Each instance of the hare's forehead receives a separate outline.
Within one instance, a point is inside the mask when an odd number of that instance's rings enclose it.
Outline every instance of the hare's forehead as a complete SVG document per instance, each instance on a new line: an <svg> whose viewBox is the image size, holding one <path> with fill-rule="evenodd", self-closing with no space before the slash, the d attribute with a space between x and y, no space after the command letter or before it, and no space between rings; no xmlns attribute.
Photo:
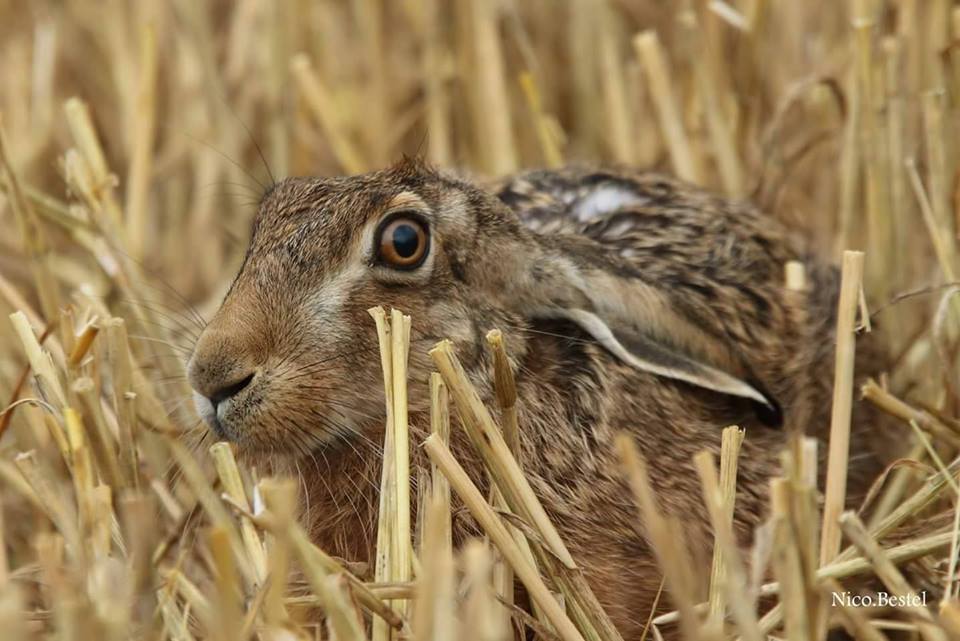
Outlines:
<svg viewBox="0 0 960 641"><path fill-rule="evenodd" d="M251 245L251 258L315 273L320 271L329 273L356 263L369 261L376 230L386 215L403 210L427 211L428 207L418 194L410 190L393 190L354 192L342 191L315 195L312 200L301 200L294 204L288 201L285 206L273 206L260 212Z"/></svg>

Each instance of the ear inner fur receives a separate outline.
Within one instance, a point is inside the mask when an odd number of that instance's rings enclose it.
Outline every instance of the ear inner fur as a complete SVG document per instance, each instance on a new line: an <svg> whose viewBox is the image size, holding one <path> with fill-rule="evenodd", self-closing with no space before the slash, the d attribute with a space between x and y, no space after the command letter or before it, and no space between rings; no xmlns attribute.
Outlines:
<svg viewBox="0 0 960 641"><path fill-rule="evenodd" d="M638 369L669 378L682 381L717 392L749 399L772 408L772 403L765 395L744 381L709 365L698 361L640 334L627 336L624 332L618 336L597 314L581 309L559 309L545 316L553 316L571 320L591 335L608 350L624 362Z"/></svg>

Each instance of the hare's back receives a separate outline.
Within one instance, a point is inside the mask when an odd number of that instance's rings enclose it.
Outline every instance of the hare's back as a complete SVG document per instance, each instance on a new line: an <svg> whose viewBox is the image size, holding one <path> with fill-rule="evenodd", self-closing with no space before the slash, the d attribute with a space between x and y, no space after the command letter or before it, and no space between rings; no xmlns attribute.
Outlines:
<svg viewBox="0 0 960 641"><path fill-rule="evenodd" d="M774 329L785 320L782 307L785 263L802 257L798 242L772 217L743 202L722 198L667 176L653 173L571 167L557 170L537 170L516 175L496 186L497 196L515 211L522 224L539 234L582 237L600 245L613 266L674 298L692 319L706 329L736 340L749 339L753 330Z"/></svg>
<svg viewBox="0 0 960 641"><path fill-rule="evenodd" d="M784 262L797 256L795 243L775 219L761 213L747 203L726 199L662 174L622 170L568 167L555 170L534 170L513 176L495 185L497 196L514 210L522 223L536 233L582 235L611 248L625 259L640 260L650 254L695 266L748 269L781 268Z"/></svg>

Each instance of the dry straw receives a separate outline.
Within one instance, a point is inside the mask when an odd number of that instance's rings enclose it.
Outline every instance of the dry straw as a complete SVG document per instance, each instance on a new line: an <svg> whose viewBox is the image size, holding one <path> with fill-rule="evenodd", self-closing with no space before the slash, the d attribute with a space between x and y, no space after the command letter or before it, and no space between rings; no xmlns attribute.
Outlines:
<svg viewBox="0 0 960 641"><path fill-rule="evenodd" d="M960 550L958 336L957 269L957 125L960 120L960 9L947 2L594 2L380 1L294 3L30 3L0 2L0 225L0 307L9 324L0 337L0 627L4 639L198 639L491 641L519 633L546 640L616 641L619 636L527 478L510 330L487 330L491 396L483 399L445 340L427 354L411 352L410 332L419 319L373 308L386 401L375 555L369 568L317 547L296 517L305 502L297 483L237 459L230 444L201 442L182 365L241 262L253 211L275 176L354 173L378 167L405 152L490 175L573 160L651 164L735 197L750 197L773 215L799 226L843 264L829 444L794 438L770 487L771 522L753 534L733 528L740 443L752 436L731 426L692 461L716 541L708 566L683 542L684 515L669 514L629 432L618 436L626 503L637 504L637 526L657 558L658 610L634 614L648 623L644 638L817 640L841 625L856 640L880 641L902 631L932 641L960 636L956 565ZM897 424L906 455L878 480L864 506L850 505L846 469L858 452L848 433L858 394ZM873 330L893 357L886 377L859 382L853 356L859 333ZM881 587L904 600L928 590L930 608L858 609L834 596ZM809 265L784 264L785 288L815 294ZM454 542L456 515L468 513L481 527L484 539ZM430 399L429 425L419 425L408 409L408 394ZM432 362L437 370L427 383L408 377L408 366Z"/></svg>

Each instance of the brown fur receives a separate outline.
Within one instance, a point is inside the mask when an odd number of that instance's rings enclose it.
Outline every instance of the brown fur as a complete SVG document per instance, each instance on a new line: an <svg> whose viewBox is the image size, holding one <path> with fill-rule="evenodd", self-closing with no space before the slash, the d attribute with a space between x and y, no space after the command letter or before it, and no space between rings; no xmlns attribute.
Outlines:
<svg viewBox="0 0 960 641"><path fill-rule="evenodd" d="M825 435L829 419L837 272L807 257L800 242L770 218L745 205L723 200L662 176L632 172L572 169L523 174L486 190L408 160L388 170L350 178L299 178L282 181L263 198L246 260L221 309L203 333L190 364L190 381L206 397L253 372L254 380L230 402L219 423L219 435L234 441L241 455L256 461L281 461L300 470L307 498L304 515L316 540L329 551L352 560L372 559L384 410L375 327L365 310L375 305L399 308L413 317L409 394L415 444L427 426L429 360L425 352L440 338L452 338L462 362L483 396L492 402L485 332L500 327L515 361L519 389L522 462L535 489L599 597L627 639L637 639L661 581L611 445L615 432L630 431L650 465L652 480L666 508L686 519L690 548L706 559L712 541L691 457L702 448L717 451L721 427L736 423L747 429L738 482L736 525L744 543L764 517L768 478L777 472L777 457L792 432ZM550 305L585 306L582 291L625 297L629 324L663 345L761 385L782 407L784 426L774 429L759 422L754 403L637 369L616 358L571 321L543 316L537 310ZM369 231L388 210L412 205L426 210L433 236L429 263L414 272L396 273L371 261ZM850 484L860 491L877 464L860 435L874 417L857 403ZM578 208L603 189L631 196L620 207L579 222ZM805 260L811 287L802 293L784 290L783 265L791 259ZM456 425L453 448L480 484L485 478ZM861 348L859 372L875 373L877 359ZM565 290L565 272L587 278L587 288ZM458 538L473 531L470 519L458 518ZM423 465L422 453L415 447L414 465Z"/></svg>

